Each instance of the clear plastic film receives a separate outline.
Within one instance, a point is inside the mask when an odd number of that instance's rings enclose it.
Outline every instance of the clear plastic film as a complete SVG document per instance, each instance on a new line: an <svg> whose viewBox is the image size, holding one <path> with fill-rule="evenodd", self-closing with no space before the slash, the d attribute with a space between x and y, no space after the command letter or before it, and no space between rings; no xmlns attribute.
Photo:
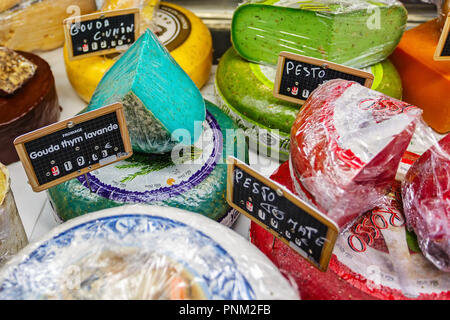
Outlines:
<svg viewBox="0 0 450 320"><path fill-rule="evenodd" d="M45 50L51 50L60 47L64 44L63 20L72 16L77 16L94 12L96 9L95 0L23 0L2 12L0 9L0 46L4 46L16 50L28 51Z"/></svg>
<svg viewBox="0 0 450 320"><path fill-rule="evenodd" d="M409 229L414 231L418 238L418 242L421 250L426 257L439 269L446 272L450 272L450 191L449 183L450 179L450 135L447 135L438 142L435 143L410 167L402 184L403 205ZM424 132L428 131L427 127L423 126Z"/></svg>
<svg viewBox="0 0 450 320"><path fill-rule="evenodd" d="M0 267L19 251L29 243L19 215L12 192L10 188L9 174L7 169L4 165L0 163Z"/></svg>
<svg viewBox="0 0 450 320"><path fill-rule="evenodd" d="M178 209L153 206L139 206L135 205L116 208L98 212L72 220L54 229L40 241L27 247L0 271L0 299L176 299L216 299L239 300L268 299L298 299L297 291L262 253L233 231L209 219L196 214Z"/></svg>
<svg viewBox="0 0 450 320"><path fill-rule="evenodd" d="M415 299L450 299L450 279L446 273L439 270L431 263L417 250L415 241L406 230L406 220L403 214L400 190L400 182L395 182L387 195L381 197L377 207L367 212L353 222L350 228L341 232L337 240L327 272L320 272L286 245L278 240L274 241L273 236L268 231L254 223L251 224L250 236L253 243L268 256L285 275L293 277L297 284L302 299L353 300L377 299L392 300ZM298 193L291 177L288 163L284 163L270 178L285 186L297 195L303 196ZM314 203L314 199L309 199L310 203Z"/></svg>
<svg viewBox="0 0 450 320"><path fill-rule="evenodd" d="M399 42L405 29L407 18L407 12L402 3L394 0L371 1L357 0L334 1L330 0L304 1L284 0L278 1L266 0L246 2L235 11L232 24L232 41L235 48L242 57L248 60L259 63L276 64L280 52L285 51L327 60L357 68L363 68L385 60L393 51Z"/></svg>
<svg viewBox="0 0 450 320"><path fill-rule="evenodd" d="M358 216L375 207L393 183L401 160L409 144L421 114L421 110L402 101L394 99L355 83L343 80L333 80L327 82L314 91L300 111L291 131L290 163L293 176L306 188L305 193L311 194L320 209L342 228L348 227Z"/></svg>
<svg viewBox="0 0 450 320"><path fill-rule="evenodd" d="M105 0L101 7L101 11L106 11L122 9L133 8L140 8L140 20L141 22L140 27L141 35L149 27L153 32L156 30L156 26L153 20L159 5L160 0Z"/></svg>

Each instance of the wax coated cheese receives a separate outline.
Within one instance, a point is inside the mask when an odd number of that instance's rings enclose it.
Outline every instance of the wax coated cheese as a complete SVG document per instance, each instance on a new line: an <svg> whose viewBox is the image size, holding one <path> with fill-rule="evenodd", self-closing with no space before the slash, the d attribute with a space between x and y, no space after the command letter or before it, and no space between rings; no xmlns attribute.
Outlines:
<svg viewBox="0 0 450 320"><path fill-rule="evenodd" d="M212 64L212 40L210 32L202 20L193 14L192 12L174 4L162 2L155 14L154 20L155 32L161 42L169 51L174 59L189 76L199 88L203 87L209 77ZM97 56L71 61L69 60L66 46L64 49L64 58L68 77L73 87L78 94L84 101L89 102L96 87L107 70L117 61L117 57L111 56ZM109 1L111 6L117 2Z"/></svg>
<svg viewBox="0 0 450 320"><path fill-rule="evenodd" d="M251 63L242 59L234 49L230 48L221 58L216 73L216 92L220 102L220 107L236 121L242 129L246 131L251 139L250 147L257 147L272 152L279 148L279 156L281 160L287 160L289 155L290 129L301 106L272 97L276 71L274 66ZM402 87L399 75L389 59L365 69L375 75L373 89L398 99L402 98Z"/></svg>
<svg viewBox="0 0 450 320"><path fill-rule="evenodd" d="M19 5L14 6L7 10L0 13L0 46L5 46L17 50L29 51L40 50L51 50L61 46L64 44L63 20L73 15L81 15L90 13L96 10L95 0L22 0Z"/></svg>
<svg viewBox="0 0 450 320"><path fill-rule="evenodd" d="M276 64L280 52L284 51L318 58L358 68L369 66L384 60L392 53L398 43L405 28L407 17L407 12L401 2L393 0L370 1L362 0L342 0L338 1L330 0L306 1L282 0L268 0L264 1L250 1L238 7L234 14L232 24L232 41L235 48L242 57L253 62L262 62L270 64Z"/></svg>
<svg viewBox="0 0 450 320"><path fill-rule="evenodd" d="M225 199L226 191L227 167L225 161L227 155L237 156L246 161L247 153L245 140L240 141L235 137L227 138L227 131L237 128L229 117L222 112L215 106L208 102L206 119L203 125L203 132L198 142L181 154L179 159L172 159L171 153L159 155L135 154L127 160L99 169L87 174L89 182L82 176L49 189L49 197L58 216L64 221L84 214L102 209L120 206L125 204L142 203L155 204L186 209L206 216L215 220L219 220L226 217L229 207Z"/></svg>
<svg viewBox="0 0 450 320"><path fill-rule="evenodd" d="M2 47L0 47L0 95L7 95L12 94L25 84L27 81L33 77L36 71L37 66L27 59L16 52L12 50Z"/></svg>
<svg viewBox="0 0 450 320"><path fill-rule="evenodd" d="M205 119L205 104L200 92L192 81L174 60L149 29L140 37L107 72L99 84L88 106L86 111L92 111L116 102L122 102L133 149L135 152L160 153L169 152L179 143L189 145L197 141L202 131L201 125Z"/></svg>
<svg viewBox="0 0 450 320"><path fill-rule="evenodd" d="M337 240L327 272L321 272L290 248L264 229L254 223L251 224L250 237L252 242L275 263L285 276L296 281L302 300L372 300L376 299L391 300L423 299L428 300L450 300L450 279L447 273L440 271L434 266L419 252L415 252L408 246L405 219L397 199L395 198L387 202L385 206L369 211L352 225L350 229L342 231ZM293 184L291 177L288 163L284 163L270 178L283 185L293 192L297 191Z"/></svg>
<svg viewBox="0 0 450 320"><path fill-rule="evenodd" d="M440 36L440 29L437 20L431 20L428 22L420 25L410 30L406 31L399 45L391 57L392 62L394 63L401 77L404 89L404 100L423 109L423 118L433 129L440 133L445 133L450 131L450 99L447 98L450 86L450 61L434 61L433 58Z"/></svg>

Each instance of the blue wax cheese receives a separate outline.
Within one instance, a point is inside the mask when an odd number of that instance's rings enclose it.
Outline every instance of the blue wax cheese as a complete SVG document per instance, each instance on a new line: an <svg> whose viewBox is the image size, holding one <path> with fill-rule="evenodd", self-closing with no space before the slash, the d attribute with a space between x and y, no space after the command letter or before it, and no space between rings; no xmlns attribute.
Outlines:
<svg viewBox="0 0 450 320"><path fill-rule="evenodd" d="M202 124L206 118L205 104L200 92L194 83L175 61L168 52L160 43L155 35L148 29L120 58L104 76L95 91L86 111L92 111L116 102L121 102L124 106L125 117L132 144L133 150L137 152L154 153L162 153L169 152L178 144L190 145L196 143L202 132Z"/></svg>

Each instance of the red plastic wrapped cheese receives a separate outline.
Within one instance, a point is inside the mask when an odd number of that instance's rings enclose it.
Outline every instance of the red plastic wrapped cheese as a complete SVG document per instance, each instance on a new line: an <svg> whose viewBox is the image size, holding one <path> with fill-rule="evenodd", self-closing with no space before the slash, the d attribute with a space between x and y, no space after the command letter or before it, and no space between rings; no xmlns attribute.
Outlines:
<svg viewBox="0 0 450 320"><path fill-rule="evenodd" d="M302 299L309 300L329 300L404 299L450 299L450 277L436 268L420 253L413 252L409 250L406 240L405 220L399 207L399 203L393 197L384 197L384 206L369 212L364 215L339 236L327 272L321 272L286 245L266 230L255 223L251 224L250 234L251 240L263 253L267 255L286 277L293 279L297 285ZM285 186L291 191L296 193L291 177L288 163L284 163L270 178Z"/></svg>
<svg viewBox="0 0 450 320"><path fill-rule="evenodd" d="M333 80L325 83L313 92L300 111L291 131L291 169L293 174L314 198L320 210L325 213L342 228L348 227L357 217L374 207L392 185L401 159L410 141L422 111L411 105L384 95L353 82L342 80Z"/></svg>
<svg viewBox="0 0 450 320"><path fill-rule="evenodd" d="M447 135L436 145L431 148L420 157L411 167L408 171L402 185L403 202L405 214L409 228L414 230L417 235L420 248L426 257L437 267L443 271L450 272L450 135Z"/></svg>

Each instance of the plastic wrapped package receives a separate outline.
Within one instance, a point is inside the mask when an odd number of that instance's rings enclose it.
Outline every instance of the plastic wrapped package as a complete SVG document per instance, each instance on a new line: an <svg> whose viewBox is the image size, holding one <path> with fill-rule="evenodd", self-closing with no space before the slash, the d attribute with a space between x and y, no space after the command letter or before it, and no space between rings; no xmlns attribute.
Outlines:
<svg viewBox="0 0 450 320"><path fill-rule="evenodd" d="M28 244L28 240L21 219L17 210L13 194L10 188L10 179L8 170L4 165L0 163L0 266L1 266L23 248Z"/></svg>
<svg viewBox="0 0 450 320"><path fill-rule="evenodd" d="M448 96L448 89L450 86L450 61L435 61L433 57L441 35L436 18L420 25L405 32L400 43L390 58L396 67L401 77L403 85L403 100L407 102L415 105L423 109L423 119L435 130L440 133L446 133L450 131L450 100L443 98Z"/></svg>
<svg viewBox="0 0 450 320"><path fill-rule="evenodd" d="M312 93L300 111L291 131L291 168L295 176L316 199L319 209L326 214L341 227L347 227L360 215L376 206L377 201L382 198L393 182L401 160L409 144L422 110L403 102L389 97L353 82L338 79L326 82Z"/></svg>
<svg viewBox="0 0 450 320"><path fill-rule="evenodd" d="M91 13L96 10L95 0L23 0L18 4L2 12L0 9L0 46L5 46L12 49L25 51L44 50L51 50L62 46L65 40L63 28L63 20L73 15L81 15Z"/></svg>
<svg viewBox="0 0 450 320"><path fill-rule="evenodd" d="M394 184L394 192L383 198L378 208L369 211L362 216L347 230L341 233L337 240L327 272L319 271L289 247L277 239L265 229L253 223L251 224L250 235L251 240L261 251L267 255L286 277L294 279L297 284L301 298L307 300L363 300L370 299L397 300L412 299L445 300L450 299L450 279L446 273L439 270L414 248L414 244L406 230L406 223L402 212L399 188L399 184ZM297 193L291 176L288 163L284 163L270 178L288 188L292 192ZM314 204L314 199L310 198L310 203Z"/></svg>
<svg viewBox="0 0 450 320"><path fill-rule="evenodd" d="M20 0L2 0L0 3L0 12L2 12L20 3L22 1Z"/></svg>
<svg viewBox="0 0 450 320"><path fill-rule="evenodd" d="M242 57L253 62L276 64L280 52L285 51L327 60L357 68L366 67L385 60L392 52L400 40L405 28L407 20L407 12L401 2L393 0L370 1L360 0L328 0L306 1L282 0L278 1L268 0L262 1L255 0L246 3L237 8L234 14L232 24L232 41L235 48Z"/></svg>
<svg viewBox="0 0 450 320"><path fill-rule="evenodd" d="M139 206L135 205L105 210L74 219L55 228L40 241L29 246L3 267L0 272L0 299L224 299L228 300L281 299L298 299L297 290L281 275L276 267L254 246L233 231L211 220L193 213L179 209L154 206Z"/></svg>
<svg viewBox="0 0 450 320"><path fill-rule="evenodd" d="M48 196L59 219L66 221L75 217L100 210L130 204L148 204L175 207L194 212L231 226L235 220L227 218L235 215L229 212L229 206L226 200L227 176L226 156L232 155L247 163L248 154L245 140L226 136L228 131L234 132L237 128L231 119L210 102L206 102L207 112L202 134L197 142L192 146L180 153L181 157L173 160L171 153L159 155L140 154L136 153L130 158L112 165L87 173L88 181L82 176L48 189Z"/></svg>
<svg viewBox="0 0 450 320"><path fill-rule="evenodd" d="M92 111L113 103L120 102L124 105L124 111L132 145L134 152L153 153L163 153L170 152L178 144L191 145L198 140L202 132L202 124L205 119L205 103L199 90L188 76L174 60L152 32L148 29L131 46L109 70L102 79L85 111Z"/></svg>
<svg viewBox="0 0 450 320"><path fill-rule="evenodd" d="M198 88L202 88L208 79L212 65L213 50L212 45L212 38L209 30L199 17L196 16L190 11L171 3L162 2L155 14L154 21L154 30L159 39L167 49L175 60L194 82ZM67 49L65 46L64 51L64 57L67 74L71 84L80 97L85 101L89 102L97 86L105 73L119 59L118 55L97 56L76 60L70 61L68 57ZM109 1L109 7L115 8L117 1ZM149 5L153 8L152 4Z"/></svg>
<svg viewBox="0 0 450 320"><path fill-rule="evenodd" d="M438 268L446 272L450 272L450 191L449 187L450 183L450 135L447 135L435 145L422 155L411 167L408 171L402 185L403 204L408 225L417 235L420 248L426 257Z"/></svg>
<svg viewBox="0 0 450 320"><path fill-rule="evenodd" d="M250 147L275 157L272 153L279 150L279 154L275 155L285 162L289 156L290 130L300 108L297 104L287 102L273 97L273 89L275 80L276 70L274 66L253 63L242 59L234 49L230 48L221 58L216 73L215 84L219 105L223 111L230 115L233 119L248 135L251 140ZM372 89L398 99L402 98L402 86L400 78L395 68L389 60L386 60L363 70L373 73L375 78Z"/></svg>

